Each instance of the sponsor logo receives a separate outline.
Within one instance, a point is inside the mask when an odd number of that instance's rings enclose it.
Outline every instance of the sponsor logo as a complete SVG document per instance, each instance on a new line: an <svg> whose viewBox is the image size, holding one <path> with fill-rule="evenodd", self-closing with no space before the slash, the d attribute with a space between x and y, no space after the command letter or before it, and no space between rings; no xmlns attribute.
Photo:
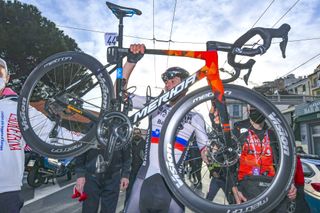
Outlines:
<svg viewBox="0 0 320 213"><path fill-rule="evenodd" d="M23 148L21 144L21 138L22 138L18 123L17 116L18 115L14 114L11 113L8 120L7 129L7 140L10 150L22 150Z"/></svg>
<svg viewBox="0 0 320 213"><path fill-rule="evenodd" d="M276 119L276 115L273 111L268 117L269 117L271 121L274 125L276 129L279 134L279 138L281 143L283 147L283 151L285 155L290 156L289 148L288 143L288 134L284 128L282 126L281 122L277 117Z"/></svg>
<svg viewBox="0 0 320 213"><path fill-rule="evenodd" d="M228 210L227 213L242 213L251 212L259 208L267 203L269 199L268 198L267 196L264 200L261 200L254 204L245 208L238 209L232 210Z"/></svg>
<svg viewBox="0 0 320 213"><path fill-rule="evenodd" d="M183 81L175 87L169 91L165 93L145 107L143 108L133 115L134 117L133 123L135 123L139 120L137 119L143 118L149 114L154 111L159 107L170 100L174 97L178 95L191 85L196 81L196 74L194 74Z"/></svg>
<svg viewBox="0 0 320 213"><path fill-rule="evenodd" d="M207 93L198 97L197 97L192 101L193 103L196 102L209 98L214 96L214 93L210 91L210 92ZM227 90L225 92L224 90L224 95L226 96L230 96L232 92Z"/></svg>
<svg viewBox="0 0 320 213"><path fill-rule="evenodd" d="M183 184L183 183L175 167L173 160L172 145L169 143L167 143L167 152L166 161L167 167L170 171L173 182L176 186L176 187L180 188Z"/></svg>
<svg viewBox="0 0 320 213"><path fill-rule="evenodd" d="M59 148L55 148L51 149L51 152L54 153L62 153L69 152L82 146L84 144L80 143L78 143L70 147Z"/></svg>
<svg viewBox="0 0 320 213"><path fill-rule="evenodd" d="M102 101L102 108L105 109L106 109L108 105L107 102L108 104L107 100L109 99L108 96L108 89L106 85L107 85L106 80L103 76L103 74L102 73L98 73L100 74L96 75L97 78L100 83L101 88L102 92L102 96L104 97L108 97L107 98L103 98Z"/></svg>
<svg viewBox="0 0 320 213"><path fill-rule="evenodd" d="M20 110L21 123L20 123L22 126L23 131L25 131L29 129L29 128L26 116L26 111L27 105L26 107L27 102L25 97L24 99L23 97L22 102Z"/></svg>
<svg viewBox="0 0 320 213"><path fill-rule="evenodd" d="M145 152L143 153L149 153L150 139L150 129L148 129L146 137L147 142L146 140L146 143L145 148ZM148 157L147 154L144 154L143 161L142 165L144 166L148 165L147 164Z"/></svg>
<svg viewBox="0 0 320 213"><path fill-rule="evenodd" d="M4 126L5 128L4 124L5 126L4 117L4 113L5 112L1 111L1 121L0 126L1 124L0 135L1 133L0 140L0 151L4 150L3 149L4 144L5 140L4 135Z"/></svg>
<svg viewBox="0 0 320 213"><path fill-rule="evenodd" d="M68 56L70 57L63 57L55 59L47 63L43 66L45 68L54 64L55 64L59 62L63 62L72 60L72 57Z"/></svg>

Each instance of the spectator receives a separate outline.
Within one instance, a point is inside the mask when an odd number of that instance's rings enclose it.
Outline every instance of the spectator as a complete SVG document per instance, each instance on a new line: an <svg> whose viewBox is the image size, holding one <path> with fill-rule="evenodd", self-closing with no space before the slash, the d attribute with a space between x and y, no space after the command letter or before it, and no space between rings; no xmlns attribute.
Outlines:
<svg viewBox="0 0 320 213"><path fill-rule="evenodd" d="M141 166L143 161L144 155L145 143L146 145L145 139L142 137L140 129L136 129L132 140L132 158L131 171L130 175L128 188L126 190L126 194L125 203L126 203L130 195L132 188L134 182L138 173L139 169Z"/></svg>
<svg viewBox="0 0 320 213"><path fill-rule="evenodd" d="M225 193L226 182L225 177L226 177L222 168L216 163L212 163L209 167L210 175L211 180L210 181L209 190L205 198L211 201L214 200L215 197L219 190L220 189L222 189L224 192Z"/></svg>
<svg viewBox="0 0 320 213"><path fill-rule="evenodd" d="M193 188L201 190L202 188L202 180L201 176L202 162L203 162L201 156L199 148L195 139L194 137L190 142L190 144L187 157L188 160L187 161L189 165L191 170L189 174L189 179L193 184Z"/></svg>
<svg viewBox="0 0 320 213"><path fill-rule="evenodd" d="M295 185L297 189L297 194L296 198L292 203L295 208L295 211L293 212L299 213L303 212L304 213L310 213L310 208L308 204L305 199L304 186L304 175L301 161L299 155L297 155L297 159L296 170L294 179Z"/></svg>
<svg viewBox="0 0 320 213"><path fill-rule="evenodd" d="M24 148L25 144L22 138L17 119L17 94L9 88L5 87L8 82L10 77L6 62L0 58L0 120L1 118L0 127L1 140L0 143L0 160L1 164L0 169L0 207L2 213L18 213L23 205L23 201L20 195L24 170Z"/></svg>
<svg viewBox="0 0 320 213"><path fill-rule="evenodd" d="M116 210L119 195L119 191L127 188L129 183L129 178L131 162L131 146L129 145L128 147L118 151L114 151L112 160L109 167L105 168L97 166L102 161L104 153L104 149L91 149L76 158L76 167L75 171L77 175L76 188L79 193L85 192L87 196L83 203L82 208L82 213L97 213L99 208L99 202L101 206L101 213L114 213Z"/></svg>
<svg viewBox="0 0 320 213"><path fill-rule="evenodd" d="M212 201L215 197L219 190L222 189L229 203L234 203L234 198L231 189L233 184L233 178L232 173L234 173L235 166L231 166L227 168L224 168L216 162L212 162L208 167L210 174L210 181L209 190L205 198ZM213 103L209 112L209 116L213 130L207 134L211 142L211 148L214 154L219 151L219 141L222 141L221 136L218 136L217 131L222 131L221 126L219 115L214 103Z"/></svg>
<svg viewBox="0 0 320 213"><path fill-rule="evenodd" d="M276 136L274 135L273 131L269 129L265 121L265 117L255 108L251 107L249 111L249 118L243 121L238 122L234 124L234 133L242 145L242 150L239 162L238 174L237 175L238 181L238 186L233 189L236 202L239 203L249 200L256 197L265 190L275 174L276 168L273 166L277 164L277 147L271 142L276 140ZM296 199L296 188L293 183L290 188L287 197L271 212L287 212L287 206L290 200Z"/></svg>

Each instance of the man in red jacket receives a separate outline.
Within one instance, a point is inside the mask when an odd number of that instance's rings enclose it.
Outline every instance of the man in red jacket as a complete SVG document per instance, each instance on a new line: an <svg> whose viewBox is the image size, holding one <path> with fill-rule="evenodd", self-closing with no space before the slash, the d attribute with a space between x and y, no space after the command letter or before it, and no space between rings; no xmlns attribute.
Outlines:
<svg viewBox="0 0 320 213"><path fill-rule="evenodd" d="M238 175L238 186L233 188L233 192L235 197L236 203L241 203L254 198L264 191L275 174L274 162L278 155L276 152L277 148L271 142L276 140L274 132L269 129L265 121L265 117L256 109L251 107L249 111L249 119L235 123L234 134L242 145L242 152L239 160ZM293 183L286 197L272 212L282 213L287 213L287 206L290 202L289 201L296 199L296 188Z"/></svg>
<svg viewBox="0 0 320 213"><path fill-rule="evenodd" d="M302 212L306 213L310 213L310 208L307 203L305 199L304 192L304 175L301 161L299 155L297 155L297 159L296 170L294 180L295 185L297 189L297 195L295 200L291 202L291 206L290 204L288 208L288 212L290 211L290 207L295 207L295 211L294 212L298 213Z"/></svg>

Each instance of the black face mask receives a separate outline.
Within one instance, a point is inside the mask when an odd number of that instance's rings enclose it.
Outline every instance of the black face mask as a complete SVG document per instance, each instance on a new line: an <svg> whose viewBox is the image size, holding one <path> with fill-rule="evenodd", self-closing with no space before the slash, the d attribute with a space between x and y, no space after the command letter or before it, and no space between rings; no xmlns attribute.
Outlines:
<svg viewBox="0 0 320 213"><path fill-rule="evenodd" d="M258 124L262 123L265 119L265 118L259 111L255 110L250 110L249 117L253 122Z"/></svg>

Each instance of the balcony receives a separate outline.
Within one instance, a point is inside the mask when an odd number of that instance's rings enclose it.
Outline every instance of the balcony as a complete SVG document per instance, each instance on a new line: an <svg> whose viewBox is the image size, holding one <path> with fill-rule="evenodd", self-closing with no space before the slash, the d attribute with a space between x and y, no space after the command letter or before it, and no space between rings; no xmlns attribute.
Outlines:
<svg viewBox="0 0 320 213"><path fill-rule="evenodd" d="M266 98L274 104L279 105L298 105L304 103L309 102L320 99L320 96L316 96L298 95L266 95Z"/></svg>

